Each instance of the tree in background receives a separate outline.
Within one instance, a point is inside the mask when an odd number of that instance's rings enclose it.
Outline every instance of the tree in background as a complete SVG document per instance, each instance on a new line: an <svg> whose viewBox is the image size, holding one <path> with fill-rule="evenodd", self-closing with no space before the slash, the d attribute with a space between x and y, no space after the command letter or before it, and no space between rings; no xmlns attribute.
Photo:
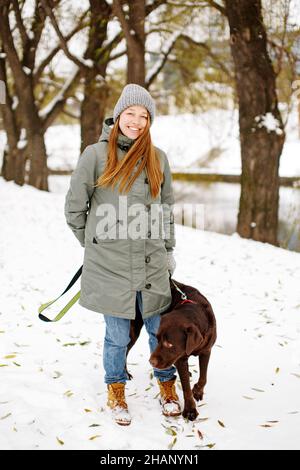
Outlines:
<svg viewBox="0 0 300 470"><path fill-rule="evenodd" d="M113 9L119 20L126 39L127 63L127 83L136 83L144 87L145 87L145 77L146 73L145 60L145 27L146 7L145 0L134 0L127 2L122 6L121 0L113 0Z"/></svg>
<svg viewBox="0 0 300 470"><path fill-rule="evenodd" d="M47 93L41 93L41 84L47 76L46 70L52 60L61 49L58 45L47 51L40 63L37 59L37 51L45 30L46 14L38 0L33 3L33 15L31 19L24 19L24 2L5 0L0 4L0 39L1 47L0 70L0 79L4 81L6 88L6 104L1 106L4 127L7 135L7 144L5 149L1 175L7 180L12 180L21 185L25 182L39 189L48 190L48 180L47 157L44 139L45 132L62 110L68 97L72 94L75 86L80 76L80 70L87 69L88 65L81 62L81 69L78 68L60 88L48 106L44 106ZM70 40L83 26L85 11L65 39ZM25 178L25 166L28 166L28 182ZM59 5L59 0L52 4L53 8ZM49 82L46 87L49 91Z"/></svg>
<svg viewBox="0 0 300 470"><path fill-rule="evenodd" d="M123 37L123 33L119 32L108 42L108 25L112 18L113 14L111 6L106 0L89 0L89 7L87 11L88 37L87 46L83 54L83 59L71 53L66 38L59 20L60 15L53 11L52 4L52 0L41 0L44 9L58 38L61 48L66 56L80 71L80 81L82 85L82 98L78 118L80 122L81 136L81 153L87 145L94 143L98 139L102 126L106 104L109 93L109 87L106 80L107 67L111 61L124 55L126 51L113 55L113 51L118 45ZM82 67L82 63L89 64L87 68Z"/></svg>
<svg viewBox="0 0 300 470"><path fill-rule="evenodd" d="M239 101L239 120L242 164L241 191L238 219L237 232L243 237L270 243L277 245L278 214L279 202L279 161L283 146L285 137L282 119L278 107L274 69L267 50L267 37L262 15L261 0L225 0L226 14L230 28L230 45L235 68L237 93Z"/></svg>
<svg viewBox="0 0 300 470"><path fill-rule="evenodd" d="M230 42L224 40L224 22L216 20L206 41L195 40L190 34L181 34L178 38L172 55L167 62L164 72L171 90L171 96L175 96L175 103L182 111L187 108L198 110L199 106L206 110L215 101L221 102L222 94L217 92L218 87L212 86L208 94L203 91L209 83L225 85L224 103L230 87L234 88L232 95L239 109L239 115L242 167L241 192L237 231L241 236L271 243L277 244L279 193L279 160L285 139L284 124L278 106L276 77L281 86L278 92L283 102L289 105L291 101L292 85L297 77L296 68L297 55L294 49L300 28L293 29L288 22L291 0L280 0L272 1L272 15L268 8L269 0L265 0L263 10L261 2L253 1L230 1L226 2L202 1L187 2L173 0L169 3L178 10L190 7L191 16L198 7L200 12L207 7L220 13L222 17L227 19L230 31ZM269 38L267 34L263 19L263 11L268 20ZM203 33L203 17L201 17L199 34ZM228 48L231 52L233 67L228 53ZM287 120L288 112L284 114Z"/></svg>

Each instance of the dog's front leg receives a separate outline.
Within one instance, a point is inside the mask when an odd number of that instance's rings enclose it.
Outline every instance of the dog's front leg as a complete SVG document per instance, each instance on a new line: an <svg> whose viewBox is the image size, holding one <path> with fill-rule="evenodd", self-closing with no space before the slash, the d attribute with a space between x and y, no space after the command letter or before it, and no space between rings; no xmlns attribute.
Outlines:
<svg viewBox="0 0 300 470"><path fill-rule="evenodd" d="M199 378L198 382L194 385L193 390L193 394L194 398L198 401L203 399L204 387L206 385L207 379L207 370L211 352L209 351L208 353L204 354L203 353L199 355Z"/></svg>
<svg viewBox="0 0 300 470"><path fill-rule="evenodd" d="M182 386L184 397L184 409L182 413L183 417L187 418L192 421L195 420L198 414L193 396L190 385L189 371L188 366L188 358L183 358L178 360L175 364L179 374Z"/></svg>

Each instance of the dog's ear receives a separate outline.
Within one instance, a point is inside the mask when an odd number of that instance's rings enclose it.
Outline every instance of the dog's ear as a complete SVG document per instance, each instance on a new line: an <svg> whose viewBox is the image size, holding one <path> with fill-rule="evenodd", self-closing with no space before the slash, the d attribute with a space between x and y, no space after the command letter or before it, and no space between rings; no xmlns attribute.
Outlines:
<svg viewBox="0 0 300 470"><path fill-rule="evenodd" d="M186 331L187 335L186 348L186 354L189 356L200 344L203 340L203 337L199 330L195 325L190 325L192 326L187 327Z"/></svg>

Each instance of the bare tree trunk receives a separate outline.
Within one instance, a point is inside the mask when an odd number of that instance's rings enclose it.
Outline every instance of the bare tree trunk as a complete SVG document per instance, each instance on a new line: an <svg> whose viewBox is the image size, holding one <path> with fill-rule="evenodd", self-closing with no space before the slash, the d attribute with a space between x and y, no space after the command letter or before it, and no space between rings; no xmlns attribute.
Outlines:
<svg viewBox="0 0 300 470"><path fill-rule="evenodd" d="M107 38L107 29L111 14L111 6L104 0L90 0L91 21L89 31L88 46L83 58L92 60L94 67L86 73L84 87L84 99L82 103L80 116L81 134L81 153L87 145L95 143L98 139L102 128L108 95L109 90L105 81L106 71L110 56L110 48L104 50L103 45Z"/></svg>
<svg viewBox="0 0 300 470"><path fill-rule="evenodd" d="M38 114L38 110L35 103L33 88L32 70L34 65L34 59L33 48L30 48L30 41L21 18L18 2L13 4L15 10L18 26L20 31L23 49L23 57L20 61L15 45L9 20L9 10L11 6L11 2L6 0L1 6L0 15L1 40L11 68L13 76L15 88L19 100L18 112L14 115L12 108L11 98L8 95L8 103L11 108L4 110L4 122L7 126L8 144L9 152L6 153L4 163L4 172L9 178L13 178L15 182L22 185L25 181L25 166L26 156L31 160L30 170L29 184L44 190L48 190L47 177L47 159L43 136L43 124ZM15 140L20 137L20 127L26 132L26 140L21 150ZM1 73L6 78L5 63ZM42 24L44 19L40 18ZM17 123L16 115L19 118Z"/></svg>
<svg viewBox="0 0 300 470"><path fill-rule="evenodd" d="M15 180L16 183L21 185L24 184L24 180L20 174L17 182L15 178L17 167L17 160L18 150L17 145L19 138L19 130L15 114L12 109L12 105L13 105L11 97L6 89L5 103L6 104L0 107L3 121L4 129L6 130L7 138L7 143L3 155L1 174L7 181ZM7 77L4 57L0 57L0 79L6 86L7 82ZM1 53L5 55L4 50L2 45L1 49Z"/></svg>
<svg viewBox="0 0 300 470"><path fill-rule="evenodd" d="M136 83L142 86L145 86L145 31L145 0L134 0L129 3L129 16L128 25L130 29L130 35L133 39L132 41L128 41L127 46L128 59L127 76L127 83Z"/></svg>
<svg viewBox="0 0 300 470"><path fill-rule="evenodd" d="M37 129L29 135L28 142L28 148L30 156L30 163L28 184L40 189L48 191L48 182L47 178L48 174L47 163L47 157L44 139L44 135Z"/></svg>
<svg viewBox="0 0 300 470"><path fill-rule="evenodd" d="M226 14L228 18L230 29L230 45L235 67L237 92L239 101L239 119L242 165L241 192L237 231L243 237L277 245L278 212L279 202L279 161L285 137L282 120L278 107L274 70L267 51L267 39L261 11L261 0L226 0Z"/></svg>
<svg viewBox="0 0 300 470"><path fill-rule="evenodd" d="M86 147L86 146L97 142L100 134L105 116L105 112L108 93L108 89L106 85L100 84L100 87L95 89L95 85L98 85L94 76L93 76L90 81L88 75L86 78L84 99L81 108L80 120L81 132L81 153Z"/></svg>
<svg viewBox="0 0 300 470"><path fill-rule="evenodd" d="M144 28L146 12L145 0L133 0L129 2L129 15L126 17L122 7L120 0L113 0L113 9L119 20L126 40L128 62L127 67L127 83L136 83L142 86L145 86L145 32Z"/></svg>

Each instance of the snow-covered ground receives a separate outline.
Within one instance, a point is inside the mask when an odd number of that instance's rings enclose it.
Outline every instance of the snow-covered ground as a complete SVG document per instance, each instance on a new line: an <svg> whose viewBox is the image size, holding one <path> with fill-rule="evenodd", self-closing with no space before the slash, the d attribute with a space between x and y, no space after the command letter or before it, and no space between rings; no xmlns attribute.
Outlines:
<svg viewBox="0 0 300 470"><path fill-rule="evenodd" d="M144 331L129 357L129 367L135 379L127 384L128 403L133 417L132 426L123 428L114 424L106 408L106 391L103 381L102 352L104 329L102 315L89 311L76 304L60 322L52 324L40 322L37 313L38 306L60 294L83 261L83 250L65 223L63 212L65 187L64 180L51 179L52 193L45 193L28 186L21 187L0 178L0 205L1 223L0 250L1 293L0 314L0 449L7 449L197 449L300 449L300 355L300 254L288 251L265 244L239 238L236 234L229 236L177 226L176 269L173 279L195 286L211 301L218 322L218 339L212 353L204 402L199 405L199 418L194 422L186 422L182 417L170 419L162 417L157 397L158 387L151 375L147 337ZM53 316L81 286L75 285L68 297L54 305L48 315ZM197 379L197 359L191 358L192 383Z"/></svg>

